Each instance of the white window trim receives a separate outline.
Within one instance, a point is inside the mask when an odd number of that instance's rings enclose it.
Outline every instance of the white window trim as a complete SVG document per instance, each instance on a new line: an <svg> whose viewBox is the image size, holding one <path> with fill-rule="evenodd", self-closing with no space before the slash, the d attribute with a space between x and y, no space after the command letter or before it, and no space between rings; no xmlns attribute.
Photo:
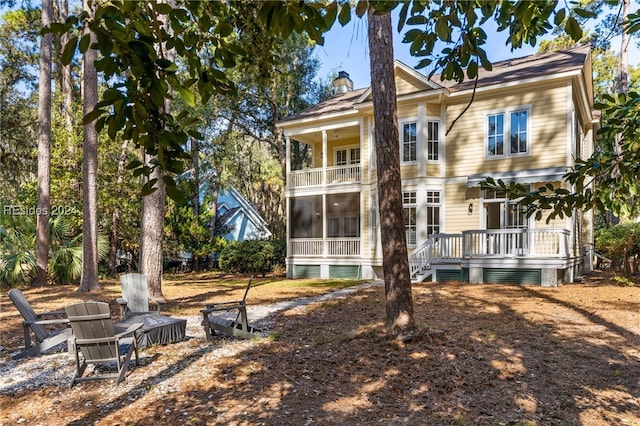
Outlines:
<svg viewBox="0 0 640 426"><path fill-rule="evenodd" d="M441 188L424 188L424 198L423 207L433 207L437 206L439 209L439 233L444 233L444 223L443 223L445 215L444 214L444 190ZM428 202L427 197L428 192L439 192L439 202L437 203ZM425 233L429 225L427 222L427 218L425 213L424 221L424 225Z"/></svg>
<svg viewBox="0 0 640 426"><path fill-rule="evenodd" d="M399 141L398 139L399 147L400 161L401 165L418 164L419 153L421 152L421 137L420 139L421 130L420 121L418 117L413 117L399 120L398 124L399 130ZM404 124L416 124L416 156L415 160L404 161L404 144L403 140L404 132Z"/></svg>
<svg viewBox="0 0 640 426"><path fill-rule="evenodd" d="M521 106L487 111L484 116L484 154L486 160L495 160L513 157L530 156L532 143L531 124L531 104ZM513 154L510 152L511 122L511 113L519 112L522 111L527 111L527 148L525 152L522 152ZM497 115L502 113L504 117L504 138L503 155L489 155L489 148L488 144L489 136L489 131L488 116Z"/></svg>
<svg viewBox="0 0 640 426"><path fill-rule="evenodd" d="M423 143L425 152L424 155L425 161L430 164L438 164L442 163L442 129L442 125L441 118L437 116L426 116L423 123L424 127L424 134L425 139ZM438 148L437 152L438 158L437 160L428 160L428 128L427 124L430 122L437 122L438 126L438 130L437 134L438 140Z"/></svg>

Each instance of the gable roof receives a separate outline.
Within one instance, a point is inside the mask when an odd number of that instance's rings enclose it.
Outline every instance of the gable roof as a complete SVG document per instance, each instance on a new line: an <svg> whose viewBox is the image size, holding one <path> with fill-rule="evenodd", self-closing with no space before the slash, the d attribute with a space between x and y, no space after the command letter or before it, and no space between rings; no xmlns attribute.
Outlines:
<svg viewBox="0 0 640 426"><path fill-rule="evenodd" d="M480 66L478 70L478 87L483 87L495 84L501 84L526 79L553 75L582 69L592 48L588 45L565 50L510 59L493 63L492 70L488 71ZM432 78L439 82L451 92L457 92L473 88L476 80L466 80L461 83L449 80L440 81L440 75L436 75Z"/></svg>
<svg viewBox="0 0 640 426"><path fill-rule="evenodd" d="M235 206L227 205L228 210L220 216L221 224L225 226L229 225L237 215L244 214L248 220L252 222L260 234L265 238L271 237L271 233L267 227L267 223L260 215L256 209L233 187L229 187L223 191L223 194L219 194L219 198L222 198L225 194L231 196L236 201L237 205Z"/></svg>
<svg viewBox="0 0 640 426"><path fill-rule="evenodd" d="M477 87L485 87L570 72L580 71L590 57L590 45L585 45L562 51L533 55L496 62L492 64L492 71L487 71L479 66ZM358 104L370 99L371 88L361 88L336 95L319 103L289 116L279 121L277 125L297 120L346 111L355 111ZM449 80L440 81L440 74L434 75L431 79L401 62L396 60L393 64L397 79L401 77L408 80L419 91L437 90L443 87L450 93L455 93L473 89L476 80L466 80L461 83ZM585 76L587 85L591 84L591 76Z"/></svg>
<svg viewBox="0 0 640 426"><path fill-rule="evenodd" d="M291 115L279 121L278 124L286 122L329 113L334 113L351 109L361 96L369 88L362 88L360 89L352 90L331 97L319 103Z"/></svg>

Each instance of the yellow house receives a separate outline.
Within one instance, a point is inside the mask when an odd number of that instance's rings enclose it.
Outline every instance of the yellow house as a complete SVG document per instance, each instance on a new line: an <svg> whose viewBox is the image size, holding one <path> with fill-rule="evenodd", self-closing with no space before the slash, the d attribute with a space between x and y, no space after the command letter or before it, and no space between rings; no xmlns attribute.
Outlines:
<svg viewBox="0 0 640 426"><path fill-rule="evenodd" d="M400 62L395 63L404 220L413 280L531 283L551 285L572 281L590 271L593 236L591 216L581 212L549 222L527 218L522 209L501 192L480 190L479 183L487 177L517 182L535 188L549 182L558 183L577 158L587 158L592 152L597 119L594 114L590 47L586 46L564 51L496 62L491 72L480 70L478 81L441 82L437 75L431 80ZM368 279L382 278L374 139L373 107L370 88L354 89L348 74L342 71L334 82L334 96L277 123L286 135L287 269L288 277L356 277ZM311 152L311 162L300 160L302 151Z"/></svg>

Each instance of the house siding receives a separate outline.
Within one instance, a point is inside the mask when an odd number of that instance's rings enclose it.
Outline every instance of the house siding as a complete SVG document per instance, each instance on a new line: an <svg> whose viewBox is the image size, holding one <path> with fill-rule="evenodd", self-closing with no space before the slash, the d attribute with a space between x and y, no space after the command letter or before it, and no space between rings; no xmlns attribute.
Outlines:
<svg viewBox="0 0 640 426"><path fill-rule="evenodd" d="M458 176L489 172L501 172L541 168L566 164L567 152L567 89L566 84L559 84L554 87L541 89L529 87L516 89L512 88L508 91L481 95L476 98L461 119L457 121L447 137L446 150L447 170L449 175ZM488 159L486 155L486 113L500 111L509 112L526 106L530 110L529 127L529 154ZM456 119L468 104L468 99L461 99L458 103L448 103L447 108L447 129L451 126L452 121Z"/></svg>

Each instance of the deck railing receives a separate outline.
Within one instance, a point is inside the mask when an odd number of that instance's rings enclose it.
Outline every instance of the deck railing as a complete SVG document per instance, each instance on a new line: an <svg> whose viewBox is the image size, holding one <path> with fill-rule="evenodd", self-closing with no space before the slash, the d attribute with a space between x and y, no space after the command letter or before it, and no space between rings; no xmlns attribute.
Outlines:
<svg viewBox="0 0 640 426"><path fill-rule="evenodd" d="M299 170L291 171L288 175L288 185L290 189L312 187L326 185L361 183L361 166L357 164L343 166L332 166L325 169L319 168Z"/></svg>
<svg viewBox="0 0 640 426"><path fill-rule="evenodd" d="M516 256L539 257L565 257L569 255L569 231L556 229L549 230L527 229L497 229L493 230L475 230L462 232L463 244L463 252L465 257Z"/></svg>
<svg viewBox="0 0 640 426"><path fill-rule="evenodd" d="M409 254L410 274L412 277L429 268L432 263L440 261L460 259L463 255L463 241L462 234L432 234L426 241L416 248Z"/></svg>
<svg viewBox="0 0 640 426"><path fill-rule="evenodd" d="M360 256L361 248L361 240L358 236L354 238L329 238L325 240L321 238L305 239L290 239L288 250L289 256L322 256L326 255L331 256Z"/></svg>
<svg viewBox="0 0 640 426"><path fill-rule="evenodd" d="M459 234L432 234L428 239L409 254L410 276L414 278L430 267L434 263L460 260L466 258L540 257L548 257L563 258L569 256L569 230L501 229L499 230L476 230L464 231Z"/></svg>
<svg viewBox="0 0 640 426"><path fill-rule="evenodd" d="M569 231L556 229L546 230L518 229L505 229L503 230L476 230L464 231L459 234L433 234L422 244L410 253L409 260L412 277L434 264L438 262L456 261L463 258L538 257L564 258L569 256ZM361 237L352 238L298 238L289 240L288 255L304 257L337 256L361 256Z"/></svg>

